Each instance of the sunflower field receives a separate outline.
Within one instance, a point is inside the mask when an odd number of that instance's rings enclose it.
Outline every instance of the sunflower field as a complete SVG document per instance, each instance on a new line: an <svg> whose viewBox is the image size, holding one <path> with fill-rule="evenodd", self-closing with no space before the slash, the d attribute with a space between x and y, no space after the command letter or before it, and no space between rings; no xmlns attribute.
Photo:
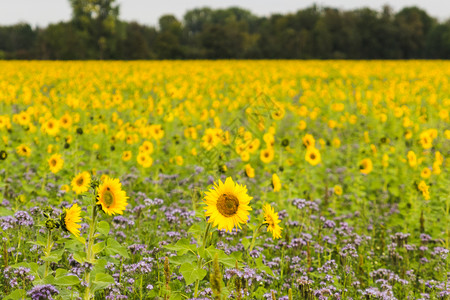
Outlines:
<svg viewBox="0 0 450 300"><path fill-rule="evenodd" d="M450 299L450 160L450 62L446 61L274 61L44 62L0 62L0 224L2 239L0 254L0 299L214 299Z"/></svg>

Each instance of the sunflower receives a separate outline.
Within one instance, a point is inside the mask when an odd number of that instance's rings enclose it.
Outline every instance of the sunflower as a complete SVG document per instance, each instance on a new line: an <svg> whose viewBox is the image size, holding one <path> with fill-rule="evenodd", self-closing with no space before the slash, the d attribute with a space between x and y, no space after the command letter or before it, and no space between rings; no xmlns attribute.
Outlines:
<svg viewBox="0 0 450 300"><path fill-rule="evenodd" d="M154 148L153 144L149 141L145 141L139 148L139 152L141 153L152 154L154 150Z"/></svg>
<svg viewBox="0 0 450 300"><path fill-rule="evenodd" d="M334 193L339 196L342 195L343 191L342 187L339 185L335 185L333 189L334 189Z"/></svg>
<svg viewBox="0 0 450 300"><path fill-rule="evenodd" d="M42 128L43 132L44 132L52 136L54 136L58 133L60 128L59 126L59 122L54 119L50 119L44 123Z"/></svg>
<svg viewBox="0 0 450 300"><path fill-rule="evenodd" d="M268 224L267 231L268 232L272 232L273 238L277 239L281 238L281 233L282 229L283 228L278 225L281 221L279 220L278 213L275 213L274 209L268 204L267 204L263 206L264 213L264 217L265 219L264 224Z"/></svg>
<svg viewBox="0 0 450 300"><path fill-rule="evenodd" d="M69 209L65 210L61 217L61 225L63 229L70 232L77 237L78 237L80 233L79 228L81 228L81 225L76 223L82 222L81 221L81 216L80 218L81 208L77 205L79 204L75 204Z"/></svg>
<svg viewBox="0 0 450 300"><path fill-rule="evenodd" d="M105 213L109 215L122 214L128 204L127 201L128 198L123 190L119 179L113 179L107 176L99 186L97 190L97 200L98 200L96 204L101 205L102 209Z"/></svg>
<svg viewBox="0 0 450 300"><path fill-rule="evenodd" d="M125 161L129 161L132 157L132 152L130 151L124 151L122 154L122 160Z"/></svg>
<svg viewBox="0 0 450 300"><path fill-rule="evenodd" d="M19 145L16 149L16 151L20 156L29 157L31 154L31 149L25 145L23 144Z"/></svg>
<svg viewBox="0 0 450 300"><path fill-rule="evenodd" d="M421 172L421 177L425 179L429 178L431 175L431 170L427 167L425 167Z"/></svg>
<svg viewBox="0 0 450 300"><path fill-rule="evenodd" d="M360 163L360 172L367 175L368 174L372 171L373 167L373 165L371 159L367 158L365 159L363 159Z"/></svg>
<svg viewBox="0 0 450 300"><path fill-rule="evenodd" d="M61 170L64 162L60 154L53 154L48 160L48 162L51 172L55 174Z"/></svg>
<svg viewBox="0 0 450 300"><path fill-rule="evenodd" d="M277 192L281 190L281 182L277 174L273 174L272 177L272 186L274 191Z"/></svg>
<svg viewBox="0 0 450 300"><path fill-rule="evenodd" d="M408 162L411 168L412 167L416 167L417 163L417 159L416 155L413 151L409 151L407 154Z"/></svg>
<svg viewBox="0 0 450 300"><path fill-rule="evenodd" d="M144 153L139 153L137 157L137 161L142 167L147 168L151 167L153 163L153 160L148 154Z"/></svg>
<svg viewBox="0 0 450 300"><path fill-rule="evenodd" d="M253 167L249 164L246 164L245 167L245 172L246 176L250 178L254 178L255 176L255 171Z"/></svg>
<svg viewBox="0 0 450 300"><path fill-rule="evenodd" d="M91 181L91 177L89 173L90 172L83 172L74 177L71 183L72 189L77 195L88 191L90 186Z"/></svg>
<svg viewBox="0 0 450 300"><path fill-rule="evenodd" d="M260 155L260 160L264 163L269 163L273 160L274 156L274 150L271 148L268 148L261 150Z"/></svg>
<svg viewBox="0 0 450 300"><path fill-rule="evenodd" d="M1 150L0 153L0 160L5 160L7 157L7 152L5 150Z"/></svg>
<svg viewBox="0 0 450 300"><path fill-rule="evenodd" d="M307 148L311 147L315 147L315 141L314 137L310 134L306 134L302 139L303 143Z"/></svg>
<svg viewBox="0 0 450 300"><path fill-rule="evenodd" d="M319 150L318 150L313 146L309 146L311 147L308 147L306 152L305 159L307 162L314 166L320 163L321 161L321 156Z"/></svg>
<svg viewBox="0 0 450 300"><path fill-rule="evenodd" d="M220 179L218 183L214 183L214 187L205 193L204 202L206 206L205 216L209 217L208 223L213 223L213 227L217 226L219 230L225 229L227 231L231 232L235 226L241 228L240 223L244 224L247 223L248 218L251 207L248 205L252 197L248 196L246 187L233 182L232 177L227 177L224 184Z"/></svg>

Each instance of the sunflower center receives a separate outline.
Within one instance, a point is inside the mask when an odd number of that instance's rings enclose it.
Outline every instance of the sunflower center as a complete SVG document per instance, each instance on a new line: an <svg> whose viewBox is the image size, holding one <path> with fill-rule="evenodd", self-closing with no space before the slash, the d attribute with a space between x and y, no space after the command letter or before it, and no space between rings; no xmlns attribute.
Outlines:
<svg viewBox="0 0 450 300"><path fill-rule="evenodd" d="M55 159L52 159L50 163L52 166L56 166L57 162Z"/></svg>
<svg viewBox="0 0 450 300"><path fill-rule="evenodd" d="M80 178L76 181L76 183L78 186L82 186L84 182L84 178L82 177Z"/></svg>
<svg viewBox="0 0 450 300"><path fill-rule="evenodd" d="M311 155L310 153L310 157L313 161L316 157L316 156L313 152Z"/></svg>
<svg viewBox="0 0 450 300"><path fill-rule="evenodd" d="M108 208L114 203L114 196L110 190L108 190L104 192L103 197L103 202L105 203Z"/></svg>
<svg viewBox="0 0 450 300"><path fill-rule="evenodd" d="M229 194L223 194L218 198L217 203L217 208L220 213L226 217L229 217L235 215L238 209L239 205L239 201L236 196Z"/></svg>

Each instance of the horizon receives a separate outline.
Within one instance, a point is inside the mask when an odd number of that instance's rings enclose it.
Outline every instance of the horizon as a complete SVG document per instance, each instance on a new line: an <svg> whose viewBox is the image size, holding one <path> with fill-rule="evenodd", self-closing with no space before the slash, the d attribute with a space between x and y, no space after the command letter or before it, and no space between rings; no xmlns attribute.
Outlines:
<svg viewBox="0 0 450 300"><path fill-rule="evenodd" d="M142 7L144 0L116 1L120 8L119 19L129 22L136 22L150 26L157 26L159 17L170 14L182 21L184 14L188 11L197 8L208 7L212 9L223 9L233 7L238 7L249 11L260 18L276 14L286 14L293 13L311 6L315 4L320 7L329 7L347 11L368 7L374 10L380 11L384 5L389 5L395 13L406 7L416 6L441 22L450 20L450 2L444 7L436 0L430 0L425 3L418 1L401 0L394 3L387 3L387 1L366 1L345 0L333 1L329 0L304 3L300 5L293 0L282 0L275 3L271 1L247 1L243 4L234 0L213 3L203 0L188 1L174 0L167 1L155 9L150 3L145 3ZM32 0L17 0L13 2L0 2L0 26L7 26L25 22L33 27L45 27L51 24L69 21L72 15L69 0L46 0L38 3Z"/></svg>

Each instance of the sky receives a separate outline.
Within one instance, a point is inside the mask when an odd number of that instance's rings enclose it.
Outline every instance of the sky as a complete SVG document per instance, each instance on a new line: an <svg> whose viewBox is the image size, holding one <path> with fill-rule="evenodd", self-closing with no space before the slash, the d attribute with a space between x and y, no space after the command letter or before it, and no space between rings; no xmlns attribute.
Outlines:
<svg viewBox="0 0 450 300"><path fill-rule="evenodd" d="M379 10L385 4L391 5L395 12L406 6L417 6L425 10L430 15L442 21L450 19L450 0L444 0L371 0L324 0L310 1L288 0L177 0L115 0L120 6L120 19L128 21L136 21L140 23L155 26L158 22L159 17L165 14L173 14L180 20L187 10L200 7L223 8L237 6L249 10L256 15L265 16L275 13L290 13L310 6L315 3L321 6L328 6L347 10L364 7L368 7ZM68 21L71 17L71 11L69 0L0 0L0 25L7 25L25 22L35 26L43 27L51 23L56 23L60 21Z"/></svg>

